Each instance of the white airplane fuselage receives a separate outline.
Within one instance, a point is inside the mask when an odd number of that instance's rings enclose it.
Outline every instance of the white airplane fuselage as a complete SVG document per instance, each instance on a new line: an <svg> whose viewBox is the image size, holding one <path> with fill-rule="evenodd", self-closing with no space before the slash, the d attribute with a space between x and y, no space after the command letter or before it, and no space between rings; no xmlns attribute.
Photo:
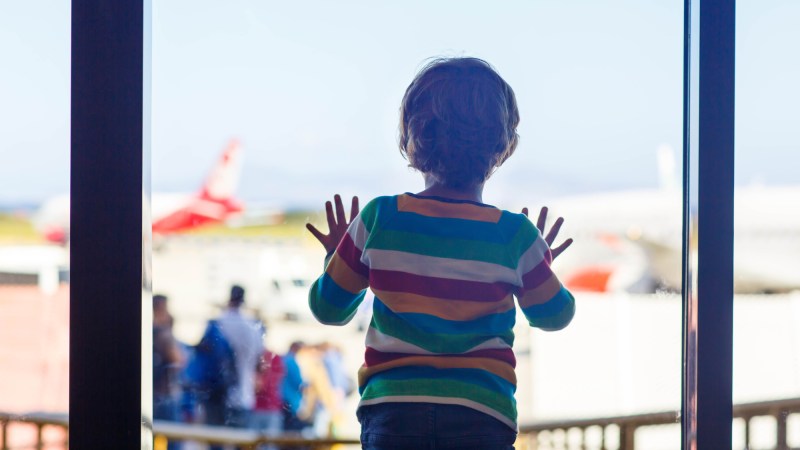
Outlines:
<svg viewBox="0 0 800 450"><path fill-rule="evenodd" d="M590 271L606 272L605 285L588 286L591 290L644 292L660 287L679 291L681 280L682 212L680 192L676 191L642 190L571 197L553 201L551 205L552 217L563 216L566 220L560 235L575 238L575 244L556 261L557 267L567 281ZM778 187L755 186L735 189L734 206L734 246L735 290L741 293L784 292L800 289L800 186ZM593 279L602 284L602 277Z"/></svg>

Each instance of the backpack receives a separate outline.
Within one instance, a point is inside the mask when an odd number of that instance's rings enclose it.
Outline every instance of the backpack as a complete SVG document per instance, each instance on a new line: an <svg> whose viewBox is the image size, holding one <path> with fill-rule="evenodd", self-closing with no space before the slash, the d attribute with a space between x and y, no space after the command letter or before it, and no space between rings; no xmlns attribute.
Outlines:
<svg viewBox="0 0 800 450"><path fill-rule="evenodd" d="M200 402L225 402L228 396L229 391L237 385L238 379L234 351L220 330L219 324L215 321L210 320L201 341L194 348L194 355L187 365L185 375L187 387L194 393Z"/></svg>

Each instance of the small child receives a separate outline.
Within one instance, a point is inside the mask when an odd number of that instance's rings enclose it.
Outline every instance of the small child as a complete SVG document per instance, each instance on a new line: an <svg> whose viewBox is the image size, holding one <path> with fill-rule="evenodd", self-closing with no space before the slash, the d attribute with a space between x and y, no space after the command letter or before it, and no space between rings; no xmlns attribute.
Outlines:
<svg viewBox="0 0 800 450"><path fill-rule="evenodd" d="M551 249L563 219L559 218L547 236L543 237L547 211L543 207L535 227L528 219L526 209L519 215L482 203L484 181L516 150L519 115L513 90L485 61L473 58L436 59L423 68L407 89L400 108L400 151L423 176L426 188L421 192L379 197L369 202L359 214L358 199L354 197L348 222L340 196L325 205L330 232L326 235L309 223L306 227L326 248L326 270L310 289L309 305L316 318L324 324L343 325L353 317L368 288L375 294L372 320L367 333L365 361L357 376L361 399L357 413L361 428L363 449L445 448L456 449L512 449L517 430L515 358L512 348L516 313L514 298L532 327L558 331L570 322L575 312L574 299L550 270L551 261L571 244L571 239Z"/></svg>

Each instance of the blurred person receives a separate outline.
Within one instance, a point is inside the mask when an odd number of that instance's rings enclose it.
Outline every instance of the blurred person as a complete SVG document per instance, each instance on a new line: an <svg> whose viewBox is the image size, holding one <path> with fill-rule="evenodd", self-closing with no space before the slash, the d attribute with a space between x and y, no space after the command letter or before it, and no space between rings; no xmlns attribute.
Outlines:
<svg viewBox="0 0 800 450"><path fill-rule="evenodd" d="M311 424L311 432L314 437L330 437L331 418L340 411L335 393L332 387L328 372L323 361L323 351L324 343L315 345L307 346L297 352L296 359L301 371L303 378L306 382L302 404L297 414L300 419Z"/></svg>
<svg viewBox="0 0 800 450"><path fill-rule="evenodd" d="M173 319L168 309L166 295L153 295L153 416L154 420L180 421L179 404L180 387L179 375L186 362L185 354L180 344L172 333ZM180 444L176 442L169 442L168 450L180 450Z"/></svg>
<svg viewBox="0 0 800 450"><path fill-rule="evenodd" d="M304 378L297 360L298 354L305 346L305 343L301 341L295 341L290 346L287 353L282 357L285 369L285 375L281 387L283 402L284 426L284 431L291 433L297 433L307 436L312 424L301 418L301 409L304 404L304 400L307 384Z"/></svg>
<svg viewBox="0 0 800 450"><path fill-rule="evenodd" d="M224 424L228 426L239 428L248 428L251 422L251 415L255 406L255 382L260 363L260 358L264 351L263 339L264 329L261 322L243 314L241 308L245 301L245 290L241 286L233 285L231 289L227 308L217 320L221 332L233 351L237 376L236 383L229 389L225 405Z"/></svg>
<svg viewBox="0 0 800 450"><path fill-rule="evenodd" d="M334 344L326 341L320 344L319 348L321 352L321 361L325 369L329 383L330 391L330 397L329 401L330 405L326 408L328 413L326 419L327 434L333 437L337 436L337 431L340 427L344 419L343 412L345 398L351 394L355 388L355 384L352 378L348 376L344 365L342 352L340 348Z"/></svg>
<svg viewBox="0 0 800 450"><path fill-rule="evenodd" d="M184 385L184 394L181 405L187 422L200 423L218 426L225 426L228 414L229 394L238 383L238 373L236 369L236 360L234 352L226 337L222 334L218 320L210 320L200 341L194 348L185 372ZM211 450L221 450L220 446L211 446Z"/></svg>
<svg viewBox="0 0 800 450"><path fill-rule="evenodd" d="M193 388L192 374L193 366L196 355L196 347L191 345L183 344L182 349L185 356L186 362L185 366L180 375L181 393L179 397L179 408L181 421L185 423L192 423L196 422L200 414L200 405L196 393Z"/></svg>
<svg viewBox="0 0 800 450"><path fill-rule="evenodd" d="M263 432L269 436L277 436L282 433L284 420L283 408L282 384L286 372L281 356L266 349L262 355L259 369L255 384L255 394L256 400L251 422L251 427L255 430ZM272 445L260 446L258 450L277 450L278 446Z"/></svg>
<svg viewBox="0 0 800 450"><path fill-rule="evenodd" d="M216 319L209 320L201 341L195 346L193 354L186 371L185 384L184 412L189 420L202 422L209 425L245 428L250 426L253 409L255 405L255 382L260 357L264 350L263 343L263 328L260 322L244 315L241 310L245 300L245 289L235 284L231 289L226 310ZM212 450L220 449L218 446L211 446ZM193 414L197 410L197 417Z"/></svg>

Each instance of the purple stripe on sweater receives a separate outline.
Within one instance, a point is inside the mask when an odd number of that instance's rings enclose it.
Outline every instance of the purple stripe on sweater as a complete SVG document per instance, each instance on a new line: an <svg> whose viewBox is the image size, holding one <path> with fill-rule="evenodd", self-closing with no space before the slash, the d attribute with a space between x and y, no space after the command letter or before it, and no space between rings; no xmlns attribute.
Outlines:
<svg viewBox="0 0 800 450"><path fill-rule="evenodd" d="M369 276L369 268L361 262L362 251L358 249L349 234L345 234L337 247L336 252L343 261L356 273L365 277L365 278Z"/></svg>
<svg viewBox="0 0 800 450"><path fill-rule="evenodd" d="M443 357L441 358L452 357L460 357L489 358L501 361L506 363L513 367L517 366L515 356L511 348L501 349L486 349L460 354L445 354L425 355L402 353L395 353L383 352L367 346L365 353L365 366L369 367L378 365L407 357L428 356Z"/></svg>
<svg viewBox="0 0 800 450"><path fill-rule="evenodd" d="M507 297L513 288L512 284L499 282L491 283L423 276L404 272L374 269L369 271L369 280L370 286L377 290L408 293L448 300L462 300L488 302L500 301Z"/></svg>
<svg viewBox="0 0 800 450"><path fill-rule="evenodd" d="M536 266L522 277L523 285L523 290L530 290L536 288L553 276L553 273L547 261L543 261Z"/></svg>

